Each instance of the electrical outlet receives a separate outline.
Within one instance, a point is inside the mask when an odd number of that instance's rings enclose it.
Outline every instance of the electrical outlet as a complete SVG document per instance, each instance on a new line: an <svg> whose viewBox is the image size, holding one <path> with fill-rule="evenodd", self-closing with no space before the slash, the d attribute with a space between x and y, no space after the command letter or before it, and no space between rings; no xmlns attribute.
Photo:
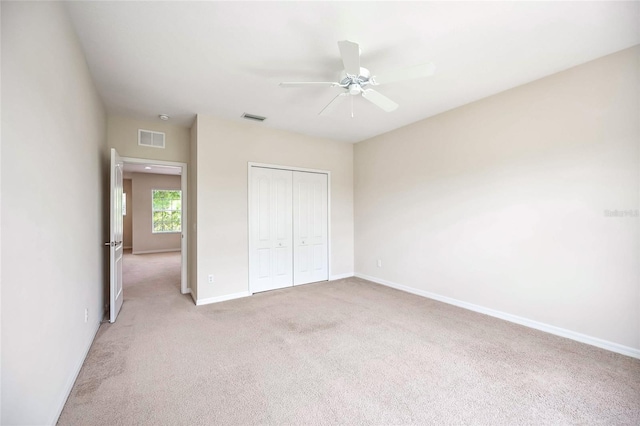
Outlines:
<svg viewBox="0 0 640 426"><path fill-rule="evenodd" d="M208 275L208 283L214 283L214 276L215 275L212 274Z"/></svg>
<svg viewBox="0 0 640 426"><path fill-rule="evenodd" d="M89 318L89 313L88 308L85 308L84 317L84 322L87 323Z"/></svg>
<svg viewBox="0 0 640 426"><path fill-rule="evenodd" d="M378 259L377 262L377 267L380 268L382 267L382 263L381 259Z"/></svg>

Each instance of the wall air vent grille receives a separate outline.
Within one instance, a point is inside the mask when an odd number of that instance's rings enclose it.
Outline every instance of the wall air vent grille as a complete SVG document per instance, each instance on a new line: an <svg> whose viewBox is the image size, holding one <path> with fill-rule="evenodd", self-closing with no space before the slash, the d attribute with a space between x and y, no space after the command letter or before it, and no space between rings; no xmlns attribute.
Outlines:
<svg viewBox="0 0 640 426"><path fill-rule="evenodd" d="M249 120L261 122L265 120L267 118L265 117L259 116L247 113L243 113L241 117Z"/></svg>
<svg viewBox="0 0 640 426"><path fill-rule="evenodd" d="M138 145L142 146L165 149L165 133L140 129L138 131Z"/></svg>

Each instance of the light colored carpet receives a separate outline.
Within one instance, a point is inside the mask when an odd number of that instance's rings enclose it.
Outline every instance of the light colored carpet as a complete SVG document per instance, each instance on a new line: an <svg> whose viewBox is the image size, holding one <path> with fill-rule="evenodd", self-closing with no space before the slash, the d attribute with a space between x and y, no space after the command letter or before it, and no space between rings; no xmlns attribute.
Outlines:
<svg viewBox="0 0 640 426"><path fill-rule="evenodd" d="M196 425L463 424L640 424L640 361L354 278L263 293L247 298L196 308L189 297L178 295L179 271L168 272L171 255L148 255L154 262L147 268L141 261L129 275L143 277L142 268L154 274L150 280L127 283L124 307L116 324L103 324L58 423L62 425Z"/></svg>

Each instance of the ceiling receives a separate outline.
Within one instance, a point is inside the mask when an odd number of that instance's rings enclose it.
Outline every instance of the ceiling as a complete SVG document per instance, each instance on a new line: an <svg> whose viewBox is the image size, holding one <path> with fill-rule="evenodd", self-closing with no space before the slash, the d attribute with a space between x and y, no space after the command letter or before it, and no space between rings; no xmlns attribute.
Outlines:
<svg viewBox="0 0 640 426"><path fill-rule="evenodd" d="M172 116L170 123L190 127L196 113L236 120L245 112L268 117L259 125L348 142L357 142L588 61L640 43L640 2L156 2L71 2L66 5L87 57L88 64L109 113L153 120L161 113ZM348 101L327 117L317 115L340 91L339 87L279 88L280 81L335 81L342 69L337 40L349 40L359 43L362 51L361 64L374 74L431 61L438 67L434 77L379 86L375 89L401 105L396 111L387 114L363 98L354 99L355 118L350 117Z"/></svg>
<svg viewBox="0 0 640 426"><path fill-rule="evenodd" d="M133 173L145 173L158 174L177 175L181 175L181 167L168 166L164 165L148 164L126 163L125 161L123 168L124 173L128 174Z"/></svg>

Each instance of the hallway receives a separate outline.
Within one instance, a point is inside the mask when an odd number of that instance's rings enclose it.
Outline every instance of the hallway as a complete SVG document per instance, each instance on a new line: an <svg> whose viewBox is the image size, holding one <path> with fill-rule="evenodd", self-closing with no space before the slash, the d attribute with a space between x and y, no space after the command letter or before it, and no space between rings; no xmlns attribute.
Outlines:
<svg viewBox="0 0 640 426"><path fill-rule="evenodd" d="M125 292L124 296L125 304L129 301L136 303L136 299L143 299L152 298L169 293L180 295L181 252L177 251L173 252L146 254L141 254L135 255L131 253L131 249L126 249L124 253L123 270L123 287Z"/></svg>

